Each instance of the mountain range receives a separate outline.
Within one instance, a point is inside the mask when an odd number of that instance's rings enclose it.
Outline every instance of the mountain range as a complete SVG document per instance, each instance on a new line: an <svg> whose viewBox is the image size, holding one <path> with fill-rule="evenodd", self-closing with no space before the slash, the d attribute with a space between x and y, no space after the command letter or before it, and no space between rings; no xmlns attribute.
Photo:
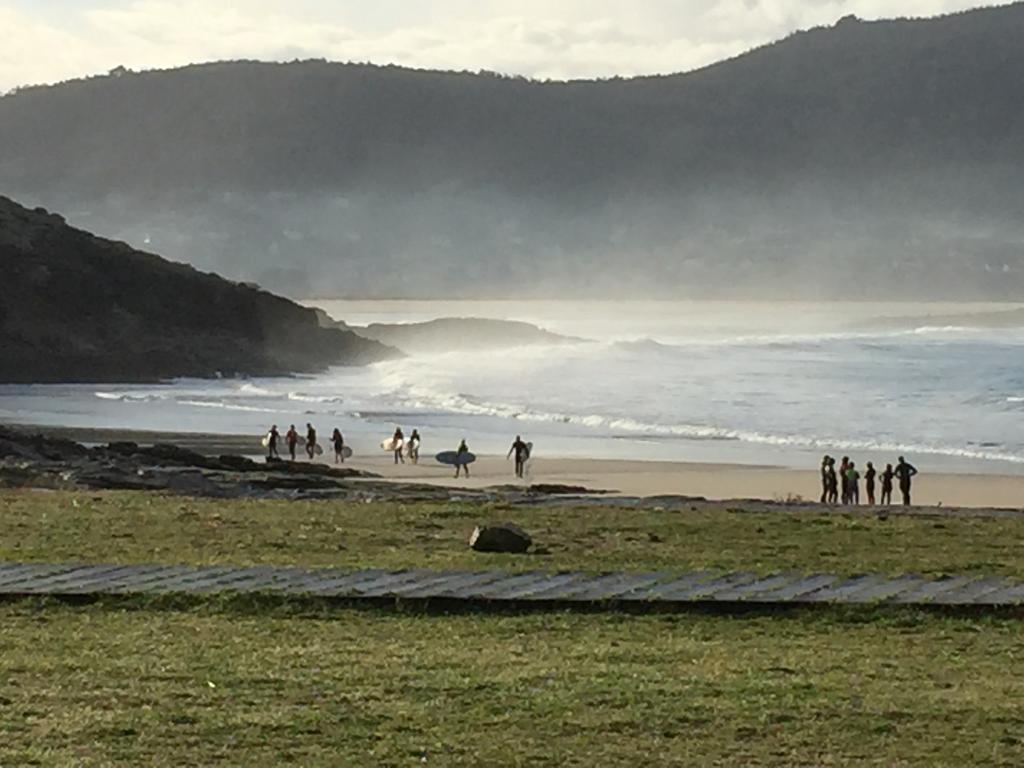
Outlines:
<svg viewBox="0 0 1024 768"><path fill-rule="evenodd" d="M0 192L66 213L71 222L237 280L250 280L294 296L622 296L851 298L1022 298L1024 274L1024 2L928 19L865 22L849 16L833 26L811 29L713 66L679 75L593 81L542 82L485 73L441 72L318 61L275 64L241 61L139 73L119 69L107 76L20 90L0 98Z"/></svg>

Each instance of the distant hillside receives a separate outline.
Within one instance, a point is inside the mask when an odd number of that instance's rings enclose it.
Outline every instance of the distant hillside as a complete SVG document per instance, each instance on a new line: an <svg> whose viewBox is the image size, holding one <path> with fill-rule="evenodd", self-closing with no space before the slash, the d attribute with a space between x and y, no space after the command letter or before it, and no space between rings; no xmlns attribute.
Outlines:
<svg viewBox="0 0 1024 768"><path fill-rule="evenodd" d="M0 362L0 382L141 381L184 376L206 377L237 374L268 375L318 370L333 364L361 364L396 355L394 350L346 331L320 328L315 312L260 290L224 280L67 226L61 217L42 210L31 211L0 196Z"/></svg>
<svg viewBox="0 0 1024 768"><path fill-rule="evenodd" d="M863 22L850 17L696 72L674 76L549 84L494 76L314 62L288 64L220 63L162 72L127 73L22 91L0 99L0 189L66 210L76 223L137 242L149 241L163 253L299 295L429 296L535 294L551 296L637 293L871 298L881 296L1019 297L1024 294L1024 104L1024 3L927 20Z"/></svg>

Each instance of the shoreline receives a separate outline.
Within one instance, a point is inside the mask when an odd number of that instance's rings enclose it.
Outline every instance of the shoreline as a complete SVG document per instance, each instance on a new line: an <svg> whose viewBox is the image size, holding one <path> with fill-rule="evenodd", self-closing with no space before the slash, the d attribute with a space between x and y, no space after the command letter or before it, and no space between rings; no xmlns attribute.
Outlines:
<svg viewBox="0 0 1024 768"><path fill-rule="evenodd" d="M527 477L521 481L514 477L513 462L502 456L483 455L470 467L471 477L455 480L452 468L435 462L432 455L424 455L419 465L393 463L392 454L380 451L367 455L357 455L346 461L343 467L372 472L391 482L477 490L499 486L544 484L582 487L612 496L635 497L681 496L704 497L710 501L753 499L769 502L816 503L821 493L818 470L742 464L584 458L537 457L529 464ZM915 480L913 499L915 506L984 509L996 508L1017 509L1024 507L1024 475L933 472L919 465L921 473ZM168 443L209 455L238 454L260 459L259 441L249 436L81 428L46 427L10 424L13 428L93 445L127 440L141 444ZM330 457L326 451L316 462L327 464ZM866 503L866 494L862 484L861 499ZM898 488L893 497L899 507Z"/></svg>

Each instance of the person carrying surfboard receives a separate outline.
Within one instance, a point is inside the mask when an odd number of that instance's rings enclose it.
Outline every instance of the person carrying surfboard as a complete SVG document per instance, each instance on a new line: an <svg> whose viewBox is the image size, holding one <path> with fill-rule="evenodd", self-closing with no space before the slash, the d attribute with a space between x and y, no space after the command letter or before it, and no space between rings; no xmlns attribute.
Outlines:
<svg viewBox="0 0 1024 768"><path fill-rule="evenodd" d="M279 433L276 424L273 425L268 433L267 437L268 459L275 458L279 458L278 447Z"/></svg>
<svg viewBox="0 0 1024 768"><path fill-rule="evenodd" d="M515 457L515 473L517 478L523 478L526 461L529 457L530 450L528 444L522 441L521 436L517 435L506 458L510 458L514 451Z"/></svg>
<svg viewBox="0 0 1024 768"><path fill-rule="evenodd" d="M457 456L455 462L456 469L455 478L459 478L460 469L464 469L466 478L469 478L470 474L468 462L460 461L460 458L465 454L469 454L470 452L466 440L463 438L456 452Z"/></svg>
<svg viewBox="0 0 1024 768"><path fill-rule="evenodd" d="M332 438L335 454L335 463L344 463L344 439L342 434L338 428L335 428L333 432Z"/></svg>
<svg viewBox="0 0 1024 768"><path fill-rule="evenodd" d="M419 454L419 450L421 439L417 429L414 428L412 433L408 441L408 455L413 464L418 464Z"/></svg>
<svg viewBox="0 0 1024 768"><path fill-rule="evenodd" d="M400 463L404 464L405 462L402 453L404 445L404 435L401 427L396 427L396 429L393 437L394 455L394 462L396 465Z"/></svg>
<svg viewBox="0 0 1024 768"><path fill-rule="evenodd" d="M296 456L296 448L299 441L299 436L293 423L286 434L285 439L290 455L291 461L295 462Z"/></svg>
<svg viewBox="0 0 1024 768"><path fill-rule="evenodd" d="M311 461L314 459L316 453L317 437L316 429L309 423L307 423L307 436L306 451L308 456Z"/></svg>

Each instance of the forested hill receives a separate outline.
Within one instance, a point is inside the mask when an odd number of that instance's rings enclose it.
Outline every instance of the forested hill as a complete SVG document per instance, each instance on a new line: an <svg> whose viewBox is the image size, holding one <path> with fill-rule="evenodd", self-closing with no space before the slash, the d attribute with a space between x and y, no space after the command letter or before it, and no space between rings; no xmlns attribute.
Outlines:
<svg viewBox="0 0 1024 768"><path fill-rule="evenodd" d="M866 271L878 270L877 292L923 295L1017 296L1024 287L1024 98L1024 3L927 20L865 22L849 18L692 73L663 77L546 83L488 75L311 62L289 64L219 63L161 72L130 73L24 90L0 99L0 189L68 210L74 220L106 233L151 240L164 253L299 293L448 295L503 290L582 293L657 289L695 295L772 292L820 295L844 291Z"/></svg>
<svg viewBox="0 0 1024 768"><path fill-rule="evenodd" d="M59 215L28 209L0 196L0 378L0 382L46 382L150 381L166 378L245 374L276 375L319 370L338 364L363 364L396 356L398 351L344 330L321 328L316 312L258 289L234 283L69 227Z"/></svg>

